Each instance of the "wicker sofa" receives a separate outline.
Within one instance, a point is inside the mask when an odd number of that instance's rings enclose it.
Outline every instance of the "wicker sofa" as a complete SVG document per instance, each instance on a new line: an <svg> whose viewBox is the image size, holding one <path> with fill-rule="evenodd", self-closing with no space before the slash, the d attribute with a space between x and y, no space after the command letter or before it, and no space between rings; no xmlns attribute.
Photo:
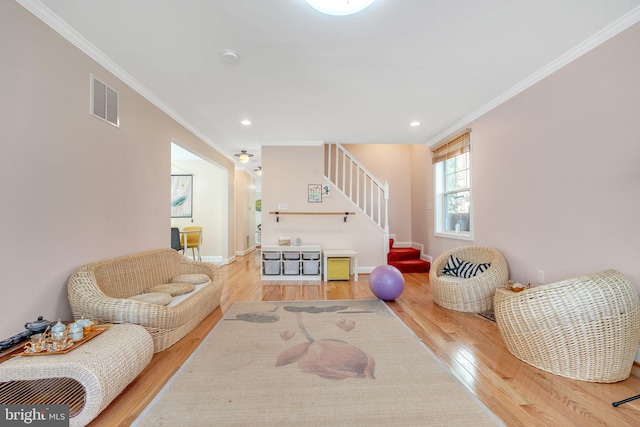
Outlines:
<svg viewBox="0 0 640 427"><path fill-rule="evenodd" d="M497 292L495 296L495 313L497 324L508 350L519 359L540 369L562 376L583 381L609 383L623 380L629 377L640 338L640 304L636 289L625 276L614 270L606 270L581 277L535 287L518 293L510 292Z"/></svg>
<svg viewBox="0 0 640 427"><path fill-rule="evenodd" d="M172 249L158 249L92 263L79 267L68 279L68 296L74 319L84 317L95 321L107 323L129 323L142 325L151 335L154 345L154 353L164 350L174 344L189 332L219 305L223 286L221 278L215 266L207 263L193 261ZM154 286L169 283L173 278L187 274L206 274L211 280L197 290L183 296L179 303L167 306L129 299L134 296L143 294Z"/></svg>

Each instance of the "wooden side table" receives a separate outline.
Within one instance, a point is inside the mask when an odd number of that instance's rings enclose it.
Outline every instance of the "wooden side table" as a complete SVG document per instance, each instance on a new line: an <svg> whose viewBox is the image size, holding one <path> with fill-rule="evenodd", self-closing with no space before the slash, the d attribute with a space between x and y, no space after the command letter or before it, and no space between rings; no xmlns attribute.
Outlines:
<svg viewBox="0 0 640 427"><path fill-rule="evenodd" d="M0 363L0 404L68 404L70 408L70 426L84 426L92 420L124 390L150 362L153 354L153 342L151 336L142 326L130 324L113 325L106 331L66 354L54 354L23 356L17 356Z"/></svg>

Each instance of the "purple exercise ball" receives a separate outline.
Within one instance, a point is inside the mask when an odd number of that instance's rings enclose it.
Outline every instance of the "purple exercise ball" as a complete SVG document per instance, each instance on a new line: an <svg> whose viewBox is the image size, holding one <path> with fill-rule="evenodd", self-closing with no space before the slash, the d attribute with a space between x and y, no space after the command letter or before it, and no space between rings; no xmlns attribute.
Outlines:
<svg viewBox="0 0 640 427"><path fill-rule="evenodd" d="M389 265L380 265L372 271L369 277L369 285L371 290L377 298L387 301L390 301L395 299L402 294L404 287L404 278L401 272L396 267Z"/></svg>

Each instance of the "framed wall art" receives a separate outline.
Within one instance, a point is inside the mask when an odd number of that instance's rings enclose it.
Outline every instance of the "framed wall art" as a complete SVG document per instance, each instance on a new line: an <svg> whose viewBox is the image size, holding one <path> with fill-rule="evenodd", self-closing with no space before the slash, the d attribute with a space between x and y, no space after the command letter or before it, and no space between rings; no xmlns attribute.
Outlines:
<svg viewBox="0 0 640 427"><path fill-rule="evenodd" d="M321 203L322 201L322 185L320 184L309 184L308 187L308 202L311 203Z"/></svg>
<svg viewBox="0 0 640 427"><path fill-rule="evenodd" d="M171 218L192 218L192 210L193 202L192 198L193 194L193 175L171 175Z"/></svg>

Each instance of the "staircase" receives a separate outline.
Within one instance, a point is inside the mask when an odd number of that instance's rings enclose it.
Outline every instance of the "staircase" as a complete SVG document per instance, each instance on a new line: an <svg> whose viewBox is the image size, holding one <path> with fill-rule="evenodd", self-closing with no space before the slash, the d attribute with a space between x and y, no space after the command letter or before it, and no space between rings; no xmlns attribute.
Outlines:
<svg viewBox="0 0 640 427"><path fill-rule="evenodd" d="M389 238L388 204L389 194L389 185L377 179L340 144L327 142L324 146L324 155L325 159L324 170L325 179L332 183L332 188L340 193L348 200L363 214L376 224L381 231L382 240L381 244L385 253L387 253L387 263L398 268L402 273L429 272L430 263L420 259L420 250L412 248L403 247L393 248L393 239Z"/></svg>
<svg viewBox="0 0 640 427"><path fill-rule="evenodd" d="M420 258L420 250L409 247L393 247L393 239L389 239L389 251L387 255L387 263L399 269L403 273L428 273L430 269L430 263L421 259Z"/></svg>
<svg viewBox="0 0 640 427"><path fill-rule="evenodd" d="M388 184L379 181L340 144L327 142L324 146L325 154L324 174L326 179L333 184L333 188L343 195L349 201L363 214L371 220L382 232L383 237L381 244L386 254L389 236L388 213L388 205L389 191Z"/></svg>

